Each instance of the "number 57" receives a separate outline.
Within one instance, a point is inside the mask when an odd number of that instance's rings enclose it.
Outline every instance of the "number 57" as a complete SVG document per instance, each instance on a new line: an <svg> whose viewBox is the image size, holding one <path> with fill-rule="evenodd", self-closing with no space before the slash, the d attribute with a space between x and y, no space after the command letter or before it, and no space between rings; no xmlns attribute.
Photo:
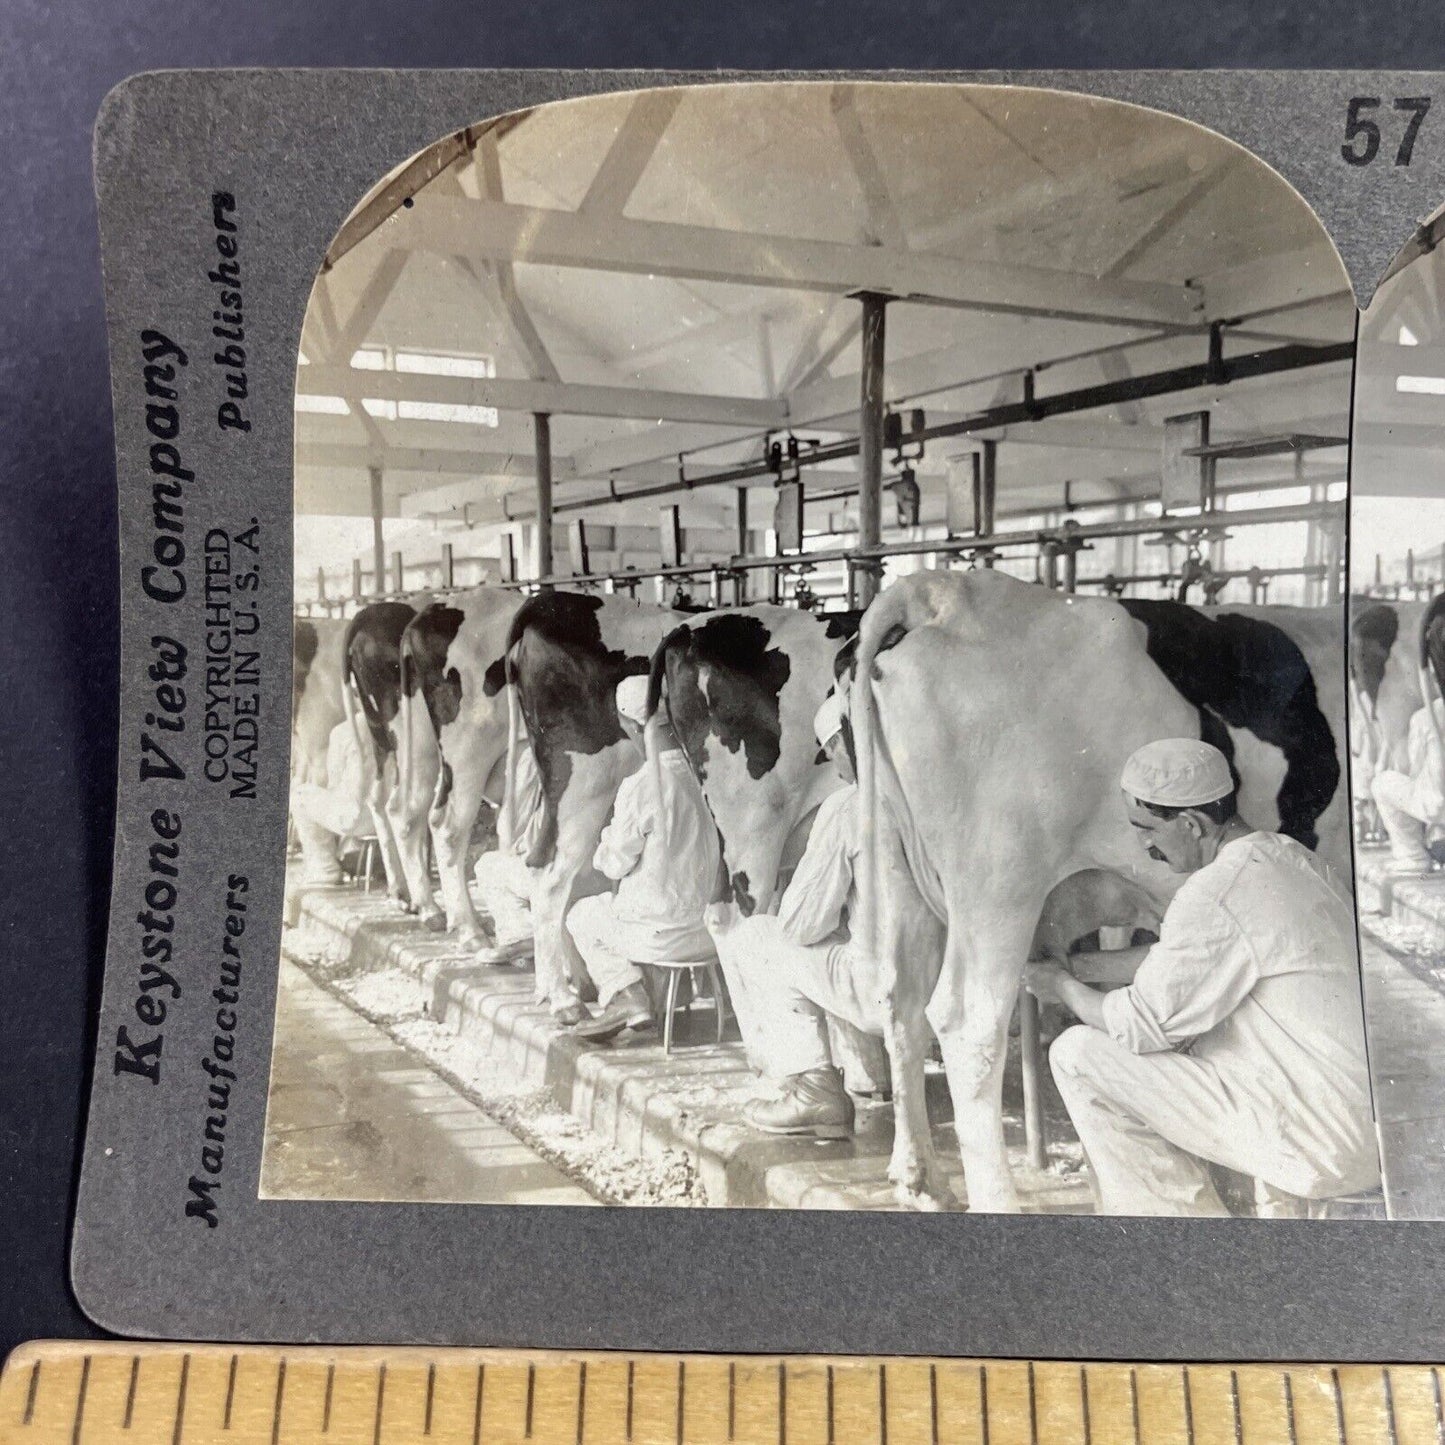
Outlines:
<svg viewBox="0 0 1445 1445"><path fill-rule="evenodd" d="M1342 157L1348 164L1359 167L1368 165L1376 159L1381 143L1380 124L1363 113L1379 108L1381 98L1356 96L1348 101L1344 143L1340 148ZM1418 131L1431 105L1431 97L1395 98L1392 104L1396 112L1410 112L1394 161L1395 166L1409 166Z"/></svg>

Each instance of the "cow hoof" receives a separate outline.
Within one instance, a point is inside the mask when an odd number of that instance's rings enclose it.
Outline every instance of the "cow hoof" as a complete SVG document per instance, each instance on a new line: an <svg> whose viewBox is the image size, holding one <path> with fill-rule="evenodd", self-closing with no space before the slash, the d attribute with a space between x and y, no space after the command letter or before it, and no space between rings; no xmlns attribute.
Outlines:
<svg viewBox="0 0 1445 1445"><path fill-rule="evenodd" d="M423 928L427 931L435 933L444 933L447 927L445 916L438 912L432 912L421 916L420 920Z"/></svg>
<svg viewBox="0 0 1445 1445"><path fill-rule="evenodd" d="M915 1212L940 1212L945 1208L942 1200L935 1194L926 1189L899 1184L895 1186L895 1194L901 1206Z"/></svg>

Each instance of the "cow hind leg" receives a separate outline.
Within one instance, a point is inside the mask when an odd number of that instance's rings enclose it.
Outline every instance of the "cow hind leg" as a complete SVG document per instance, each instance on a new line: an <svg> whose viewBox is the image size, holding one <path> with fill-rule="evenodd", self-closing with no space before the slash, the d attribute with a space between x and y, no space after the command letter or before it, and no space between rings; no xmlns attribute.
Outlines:
<svg viewBox="0 0 1445 1445"><path fill-rule="evenodd" d="M377 781L368 792L367 803L382 860L387 883L388 896L410 911L410 897L388 807L388 800L395 783L395 759L387 758L382 763Z"/></svg>
<svg viewBox="0 0 1445 1445"><path fill-rule="evenodd" d="M450 759L444 762L431 818L432 833L437 855L437 866L447 927L456 932L459 943L468 948L481 947L485 941L481 920L470 894L466 872L471 835L482 804L485 779L474 776L478 770L459 761L454 765Z"/></svg>
<svg viewBox="0 0 1445 1445"><path fill-rule="evenodd" d="M1007 1157L1002 1120L1002 1082L1007 1053L1008 1028L1035 921L1034 916L1022 911L1023 925L996 924L990 928L977 914L950 904L950 917L965 921L950 928L939 985L925 1012L939 1040L955 1112L955 1125L964 1171L968 1207L971 1212L1014 1213L1020 1208Z"/></svg>
<svg viewBox="0 0 1445 1445"><path fill-rule="evenodd" d="M442 916L434 899L426 853L427 822L432 778L413 776L410 780L410 795L405 795L400 785L392 790L387 805L387 815L411 906L424 926L434 929L440 925Z"/></svg>

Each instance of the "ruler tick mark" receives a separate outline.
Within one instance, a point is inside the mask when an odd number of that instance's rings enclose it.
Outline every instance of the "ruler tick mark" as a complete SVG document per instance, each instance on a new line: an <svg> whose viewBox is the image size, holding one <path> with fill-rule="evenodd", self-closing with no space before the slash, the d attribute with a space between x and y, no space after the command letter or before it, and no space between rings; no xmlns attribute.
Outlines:
<svg viewBox="0 0 1445 1445"><path fill-rule="evenodd" d="M22 1425L29 1426L32 1422L42 1363L38 1358L32 1366L31 1372L28 1384L25 1409L22 1421ZM1439 1397L1438 1384L1437 1380L1437 1402Z"/></svg>
<svg viewBox="0 0 1445 1445"><path fill-rule="evenodd" d="M1393 1392L1393 1386L1388 1366L1382 1369L1382 1383L1384 1396L1388 1434L1390 1445L1398 1445L1398 1435Z"/></svg>
<svg viewBox="0 0 1445 1445"><path fill-rule="evenodd" d="M322 1433L329 1433L335 1370L335 1363L328 1363L323 1409Z"/></svg>
<svg viewBox="0 0 1445 1445"><path fill-rule="evenodd" d="M1084 1445L1092 1445L1091 1422L1087 1366L1080 1366L1080 1396Z"/></svg>
<svg viewBox="0 0 1445 1445"><path fill-rule="evenodd" d="M1331 1375L1336 1411L1336 1422L1339 1445L1347 1445L1347 1438L1344 1414L1344 1407L1338 1368L1332 1368Z"/></svg>
<svg viewBox="0 0 1445 1445"><path fill-rule="evenodd" d="M1027 1368L1027 1381L1028 1385L1030 1440L1031 1445L1038 1445L1037 1415L1035 1374L1033 1362L1029 1360Z"/></svg>
<svg viewBox="0 0 1445 1445"><path fill-rule="evenodd" d="M1230 1376L1230 1391L1235 1445L1243 1445L1243 1434L1240 1396L1239 1392L1237 1371L1231 1369Z"/></svg>
<svg viewBox="0 0 1445 1445"><path fill-rule="evenodd" d="M1141 1445L1138 1388L1137 1372L1136 1368L1130 1367L1130 1389L1132 1434L1135 1445Z"/></svg>
<svg viewBox="0 0 1445 1445"><path fill-rule="evenodd" d="M481 1434L485 1377L485 1364L481 1363L478 1368L474 1404L474 1413L472 1445L479 1445Z"/></svg>
<svg viewBox="0 0 1445 1445"><path fill-rule="evenodd" d="M140 1363L140 1355L133 1355L132 1359L122 1428L131 1429Z"/></svg>
<svg viewBox="0 0 1445 1445"><path fill-rule="evenodd" d="M684 1444L685 1380L685 1361L680 1358L678 1362L677 1383L676 1440L678 1445Z"/></svg>
<svg viewBox="0 0 1445 1445"><path fill-rule="evenodd" d="M988 1382L986 1366L980 1365L978 1370L980 1393L980 1422L982 1445L989 1445L990 1435L988 1396Z"/></svg>
<svg viewBox="0 0 1445 1445"><path fill-rule="evenodd" d="M826 1407L827 1445L835 1445L834 1398L834 1368L831 1364L826 1367Z"/></svg>
<svg viewBox="0 0 1445 1445"><path fill-rule="evenodd" d="M536 1373L535 1362L529 1362L528 1366L524 1437L529 1439L533 1437L533 1416Z"/></svg>
<svg viewBox="0 0 1445 1445"><path fill-rule="evenodd" d="M88 1354L83 1358L81 1375L77 1394L72 1431L72 1445L78 1445L81 1435L92 1357Z"/></svg>
<svg viewBox="0 0 1445 1445"><path fill-rule="evenodd" d="M189 1369L191 1356L188 1351L183 1356L178 1392L176 1414L172 1439L172 1445L180 1445L184 1425Z"/></svg>
<svg viewBox="0 0 1445 1445"><path fill-rule="evenodd" d="M887 1386L886 1365L880 1362L878 1383L879 1389L878 1401L879 1405L880 1437L880 1445L888 1445Z"/></svg>
<svg viewBox="0 0 1445 1445"><path fill-rule="evenodd" d="M1436 1435L1436 1445L1445 1445L1445 1400L1442 1400L1442 1391L1438 1368L1432 1366L1431 1370L1432 1390L1435 1409Z"/></svg>
<svg viewBox="0 0 1445 1445"><path fill-rule="evenodd" d="M1191 1383L1188 1365L1183 1366L1182 1379L1182 1386L1187 1445L1194 1445L1195 1439L1194 1420Z"/></svg>
<svg viewBox="0 0 1445 1445"><path fill-rule="evenodd" d="M937 1374L936 1364L930 1363L929 1372L930 1404L930 1417L931 1445L939 1445L939 1416Z"/></svg>
<svg viewBox="0 0 1445 1445"><path fill-rule="evenodd" d="M728 1368L728 1425L727 1438L729 1442L734 1441L736 1416L736 1363L730 1360ZM1437 1380L1437 1403L1439 1399L1438 1380ZM1445 1445L1445 1441L1440 1444Z"/></svg>
<svg viewBox="0 0 1445 1445"><path fill-rule="evenodd" d="M577 1445L583 1445L584 1431L587 1372L586 1360L581 1360L579 1364L578 1399L576 1425L576 1439Z"/></svg>
<svg viewBox="0 0 1445 1445"><path fill-rule="evenodd" d="M425 1403L424 1426L423 1434L429 1437L432 1431L432 1423L436 1367L434 1362L430 1362L428 1367L427 1384Z"/></svg>
<svg viewBox="0 0 1445 1445"><path fill-rule="evenodd" d="M382 1363L379 1368L374 1420L373 1439L373 1445L379 1445L381 1436L387 1369L386 1363Z"/></svg>
<svg viewBox="0 0 1445 1445"><path fill-rule="evenodd" d="M781 1361L778 1366L778 1435L779 1445L786 1445L787 1431L787 1381L785 1364Z"/></svg>
<svg viewBox="0 0 1445 1445"><path fill-rule="evenodd" d="M231 1430L231 1422L234 1391L238 1362L238 1356L233 1352L230 1360L223 1418L223 1429L227 1431Z"/></svg>
<svg viewBox="0 0 1445 1445"><path fill-rule="evenodd" d="M627 1441L631 1442L633 1435L634 1385L635 1361L629 1359L627 1370L627 1383L625 1429Z"/></svg>
<svg viewBox="0 0 1445 1445"><path fill-rule="evenodd" d="M1287 1426L1290 1445L1298 1445L1297 1426L1293 1395L1291 1375L1286 1371L1283 1377L1284 1398L1286 1407Z"/></svg>
<svg viewBox="0 0 1445 1445"><path fill-rule="evenodd" d="M281 1420L284 1397L287 1362L284 1354L280 1360L278 1366L273 1412L272 1433L271 1437L272 1445L279 1445Z"/></svg>

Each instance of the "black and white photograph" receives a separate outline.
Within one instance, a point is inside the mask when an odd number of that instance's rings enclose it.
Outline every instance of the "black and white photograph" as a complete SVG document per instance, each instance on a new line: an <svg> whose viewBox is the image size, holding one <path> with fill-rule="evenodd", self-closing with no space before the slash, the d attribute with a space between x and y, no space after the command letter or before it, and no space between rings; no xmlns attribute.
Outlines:
<svg viewBox="0 0 1445 1445"><path fill-rule="evenodd" d="M1445 1219L1445 906L1445 707L1440 694L1445 672L1445 303L1441 303L1445 260L1433 249L1442 219L1436 215L1401 253L1361 318L1357 366L1350 513L1350 727L1356 842L1356 879L1369 1046L1386 1193L1392 1218Z"/></svg>
<svg viewBox="0 0 1445 1445"><path fill-rule="evenodd" d="M1445 764L1431 600L1445 585L1445 484L1431 440L1444 387L1435 256L1421 253L1384 284L1363 325L1351 461L1357 311L1342 259L1312 208L1275 169L1203 126L1120 101L1006 85L768 81L599 94L503 115L440 138L360 194L315 277L295 365L294 656L286 905L260 1184L262 1199L1370 1219L1445 1211L1421 1158L1445 1139L1444 1030ZM1357 936L1353 848L1375 907Z"/></svg>

